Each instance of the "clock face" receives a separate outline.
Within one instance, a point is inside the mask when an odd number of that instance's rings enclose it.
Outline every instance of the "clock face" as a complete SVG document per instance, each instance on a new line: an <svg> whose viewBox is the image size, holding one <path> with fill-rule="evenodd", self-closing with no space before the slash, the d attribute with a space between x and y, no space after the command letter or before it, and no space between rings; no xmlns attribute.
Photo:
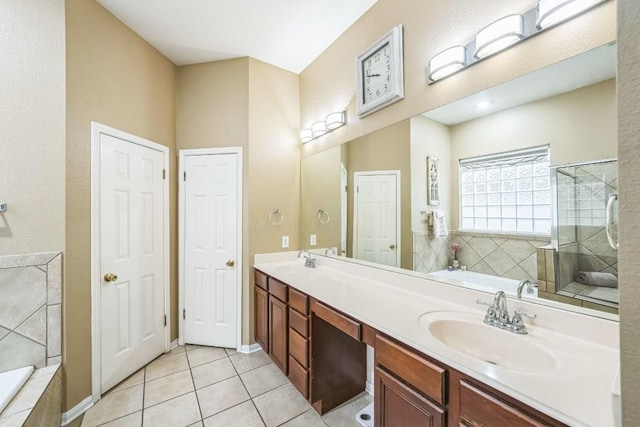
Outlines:
<svg viewBox="0 0 640 427"><path fill-rule="evenodd" d="M364 59L362 70L363 88L363 97L365 104L377 99L385 96L391 92L391 49L389 43L386 43L368 57Z"/></svg>

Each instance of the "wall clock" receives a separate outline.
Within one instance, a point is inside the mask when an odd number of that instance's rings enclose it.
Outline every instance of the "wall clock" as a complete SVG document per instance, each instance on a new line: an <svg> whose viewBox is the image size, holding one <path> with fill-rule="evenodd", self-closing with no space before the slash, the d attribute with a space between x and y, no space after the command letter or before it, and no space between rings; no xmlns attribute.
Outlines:
<svg viewBox="0 0 640 427"><path fill-rule="evenodd" d="M398 25L376 42L357 58L357 114L361 118L373 113L404 98L403 57L402 25Z"/></svg>

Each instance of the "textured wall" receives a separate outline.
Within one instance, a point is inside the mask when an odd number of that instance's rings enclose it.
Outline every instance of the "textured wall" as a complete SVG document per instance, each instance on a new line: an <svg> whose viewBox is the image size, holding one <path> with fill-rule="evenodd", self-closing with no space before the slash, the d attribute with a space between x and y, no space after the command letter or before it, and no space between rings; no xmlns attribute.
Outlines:
<svg viewBox="0 0 640 427"><path fill-rule="evenodd" d="M91 216L90 195L90 122L95 121L153 141L169 147L169 158L171 242L171 257L172 339L177 338L177 183L176 164L175 135L176 67L167 59L93 0L66 0L67 62L67 138L66 153L67 169L65 287L64 311L65 340L63 354L66 376L66 410L90 395L91 361L91 333L90 220Z"/></svg>
<svg viewBox="0 0 640 427"><path fill-rule="evenodd" d="M640 299L640 266L637 255L637 245L640 240L640 223L638 219L640 192L640 117L640 49L638 43L640 36L640 9L636 0L618 0L618 71L619 187L620 196L619 213L619 233L620 239L619 262L620 316L623 426L640 426L640 386L640 327L640 311L637 306Z"/></svg>
<svg viewBox="0 0 640 427"><path fill-rule="evenodd" d="M0 91L2 98L0 105L0 136L0 202L8 203L9 211L0 215L0 255L63 250L64 244L65 184L64 180L65 114L65 55L64 0L5 0L0 3Z"/></svg>

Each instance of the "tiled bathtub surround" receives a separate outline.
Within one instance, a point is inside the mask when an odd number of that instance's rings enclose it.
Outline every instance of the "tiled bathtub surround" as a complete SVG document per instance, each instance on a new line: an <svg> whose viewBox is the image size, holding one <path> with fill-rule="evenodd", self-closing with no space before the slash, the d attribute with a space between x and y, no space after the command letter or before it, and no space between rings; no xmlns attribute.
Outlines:
<svg viewBox="0 0 640 427"><path fill-rule="evenodd" d="M413 232L413 269L418 272L425 273L429 273L446 269L450 263L451 256L450 243L450 236L440 237L434 236L432 229L427 232Z"/></svg>
<svg viewBox="0 0 640 427"><path fill-rule="evenodd" d="M43 253L0 257L0 372L28 365L33 365L39 368L61 362L62 254L58 252Z"/></svg>

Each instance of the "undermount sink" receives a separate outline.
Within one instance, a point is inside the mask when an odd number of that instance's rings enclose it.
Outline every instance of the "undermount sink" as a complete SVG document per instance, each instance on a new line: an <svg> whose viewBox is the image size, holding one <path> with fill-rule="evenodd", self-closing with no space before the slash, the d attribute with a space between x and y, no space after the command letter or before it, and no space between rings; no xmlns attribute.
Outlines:
<svg viewBox="0 0 640 427"><path fill-rule="evenodd" d="M465 313L451 312L432 312L421 315L418 319L419 326L443 344L456 351L484 362L493 365L506 369L532 373L542 373L552 371L557 365L557 361L549 351L531 342L531 337L526 335L518 335L483 323L482 319L477 319L473 316Z"/></svg>

